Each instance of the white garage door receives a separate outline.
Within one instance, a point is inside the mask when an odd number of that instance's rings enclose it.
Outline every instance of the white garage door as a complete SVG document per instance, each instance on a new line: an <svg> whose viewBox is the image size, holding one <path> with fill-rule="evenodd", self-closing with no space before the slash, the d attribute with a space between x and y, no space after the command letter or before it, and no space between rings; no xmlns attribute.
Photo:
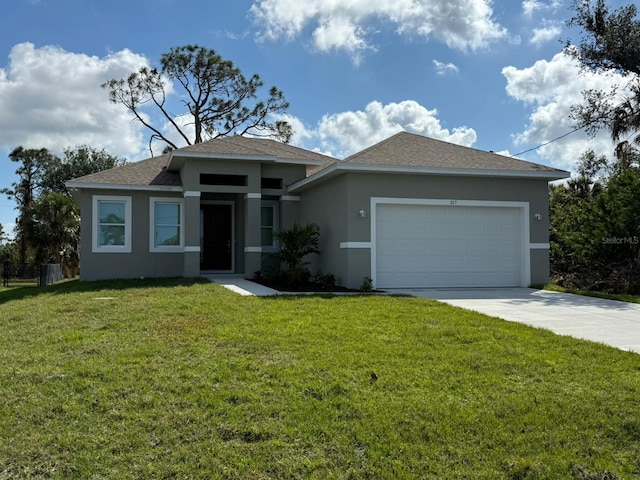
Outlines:
<svg viewBox="0 0 640 480"><path fill-rule="evenodd" d="M523 255L521 218L522 208L499 207L390 204L378 204L376 210L376 286L381 288L400 287L469 287L492 286L520 286Z"/></svg>

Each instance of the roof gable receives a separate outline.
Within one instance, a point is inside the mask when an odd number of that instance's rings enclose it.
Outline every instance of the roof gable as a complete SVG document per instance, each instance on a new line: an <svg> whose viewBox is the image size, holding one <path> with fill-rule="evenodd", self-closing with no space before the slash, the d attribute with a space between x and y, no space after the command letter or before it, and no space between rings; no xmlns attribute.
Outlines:
<svg viewBox="0 0 640 480"><path fill-rule="evenodd" d="M331 157L269 139L235 136L223 137L178 149L169 153L77 178L68 182L68 186L74 188L98 188L102 186L112 188L180 188L182 184L179 171L182 164L188 158L247 160L305 165L309 175L338 161Z"/></svg>
<svg viewBox="0 0 640 480"><path fill-rule="evenodd" d="M253 160L307 165L312 170L325 167L337 162L334 158L267 138L244 137L236 135L227 137L222 137L178 149L172 152L167 166L168 170L178 170L185 159L195 157L202 158L244 160Z"/></svg>

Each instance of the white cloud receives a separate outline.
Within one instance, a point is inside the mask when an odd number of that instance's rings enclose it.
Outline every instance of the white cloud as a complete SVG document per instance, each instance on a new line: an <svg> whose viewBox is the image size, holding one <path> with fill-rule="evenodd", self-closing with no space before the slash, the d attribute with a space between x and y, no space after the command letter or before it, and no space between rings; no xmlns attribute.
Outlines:
<svg viewBox="0 0 640 480"><path fill-rule="evenodd" d="M432 60L437 74L440 75L455 74L459 73L459 68L455 64L451 63L447 63L441 62L437 60Z"/></svg>
<svg viewBox="0 0 640 480"><path fill-rule="evenodd" d="M291 127L292 127L293 133L290 143L296 145L300 145L304 144L307 140L313 139L316 133L312 130L307 127L302 120L289 114L283 114L275 116L277 120L282 120L288 122Z"/></svg>
<svg viewBox="0 0 640 480"><path fill-rule="evenodd" d="M523 14L528 17L532 17L537 11L544 11L555 10L562 5L562 0L552 0L548 2L544 2L539 0L524 0L522 3Z"/></svg>
<svg viewBox="0 0 640 480"><path fill-rule="evenodd" d="M366 49L376 49L369 39L375 32L375 25L386 22L395 25L397 34L410 37L417 36L427 39L433 37L452 48L465 51L487 47L491 42L506 36L507 31L494 20L490 0L343 0L339 1L313 0L256 0L250 10L260 28L259 39L275 40L281 38L292 40L300 35L309 27L312 31L313 45L320 51L343 50L348 52L357 62Z"/></svg>
<svg viewBox="0 0 640 480"><path fill-rule="evenodd" d="M0 69L0 147L8 151L19 145L31 148L47 148L58 154L66 147L87 144L97 148L104 148L111 153L130 158L140 154L145 145L141 126L133 120L124 107L109 102L107 92L99 86L110 78L122 78L148 62L145 58L128 50L123 50L101 58L66 51L58 47L48 45L37 49L31 42L14 45L9 55L9 63L5 69Z"/></svg>
<svg viewBox="0 0 640 480"><path fill-rule="evenodd" d="M309 143L317 143L315 149L338 158L343 158L372 145L400 131L406 131L467 146L473 145L477 138L476 131L467 127L457 127L451 131L442 127L437 115L437 110L429 110L415 101L406 100L398 103L383 104L376 101L369 103L363 111L349 111L324 116L314 130L303 126L300 122L294 123L294 131L302 126L300 135L293 138L291 143L303 146Z"/></svg>
<svg viewBox="0 0 640 480"><path fill-rule="evenodd" d="M550 61L540 60L530 67L521 69L511 66L506 67L501 71L507 80L506 92L513 98L533 107L529 122L524 131L515 136L515 143L522 146L535 146L548 142L569 132L574 128L574 122L570 117L570 107L583 102L582 91L590 89L608 90L615 84L622 83L623 78L615 74L605 75L582 71L576 61L559 52ZM593 148L597 153L610 156L614 148L607 132L602 131L592 140L583 132L577 132L537 150L540 155L550 160L553 164L563 168L571 168L582 153L589 148Z"/></svg>
<svg viewBox="0 0 640 480"><path fill-rule="evenodd" d="M532 44L538 45L552 41L556 41L559 39L562 32L562 28L557 25L549 25L542 28L533 28L533 34L529 41Z"/></svg>

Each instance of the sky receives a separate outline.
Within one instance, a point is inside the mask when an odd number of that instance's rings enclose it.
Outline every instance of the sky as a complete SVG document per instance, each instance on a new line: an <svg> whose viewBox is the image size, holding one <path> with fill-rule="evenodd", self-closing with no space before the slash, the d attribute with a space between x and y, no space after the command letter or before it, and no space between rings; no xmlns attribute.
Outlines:
<svg viewBox="0 0 640 480"><path fill-rule="evenodd" d="M614 149L606 131L592 138L580 131L536 149L574 129L569 109L582 101L582 91L593 88L607 89L626 80L614 74L595 74L584 71L562 51L567 40L577 42L581 34L565 24L572 15L571 0L108 0L7 0L3 2L0 38L0 189L11 186L18 165L7 157L15 147L46 148L60 156L65 149L87 144L135 162L149 156L148 133L123 106L110 103L106 91L99 86L110 79L124 77L143 66L158 66L161 54L176 46L196 44L213 49L240 68L247 77L257 72L265 83L264 96L272 85L280 89L291 105L285 118L294 127L293 145L343 158L403 130L483 150L489 150L570 171L581 154L589 148L610 156ZM13 203L4 196L0 197L0 224L10 233L18 216ZM173 112L183 114L177 89L168 96ZM612 8L630 3L622 0L607 1Z"/></svg>

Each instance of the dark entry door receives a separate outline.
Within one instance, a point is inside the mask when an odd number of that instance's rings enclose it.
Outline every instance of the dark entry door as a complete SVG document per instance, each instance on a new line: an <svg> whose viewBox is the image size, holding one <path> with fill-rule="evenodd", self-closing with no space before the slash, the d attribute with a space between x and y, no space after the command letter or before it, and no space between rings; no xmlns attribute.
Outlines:
<svg viewBox="0 0 640 480"><path fill-rule="evenodd" d="M209 205L201 205L200 217L201 233L201 270L232 271L233 267L233 236L232 232L233 222L233 204L211 204Z"/></svg>

